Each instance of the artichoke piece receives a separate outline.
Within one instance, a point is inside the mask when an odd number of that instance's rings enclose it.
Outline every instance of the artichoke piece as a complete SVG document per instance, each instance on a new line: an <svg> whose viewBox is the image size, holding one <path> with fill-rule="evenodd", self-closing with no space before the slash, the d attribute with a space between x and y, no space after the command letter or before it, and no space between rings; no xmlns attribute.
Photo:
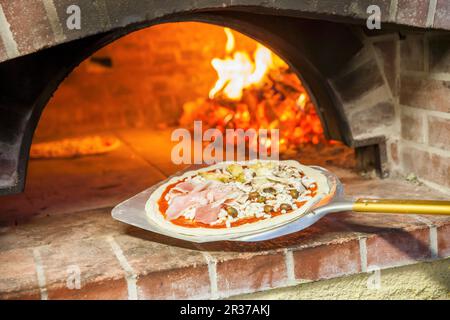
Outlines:
<svg viewBox="0 0 450 320"><path fill-rule="evenodd" d="M290 188L289 193L293 199L297 199L298 198L300 194L299 193L296 189L291 189Z"/></svg>
<svg viewBox="0 0 450 320"><path fill-rule="evenodd" d="M238 176L237 176L235 180L238 182L243 183L247 182L246 181L246 179L244 173L242 173Z"/></svg>
<svg viewBox="0 0 450 320"><path fill-rule="evenodd" d="M267 198L263 196L260 196L257 198L257 202L260 203L265 203L267 199L265 199Z"/></svg>
<svg viewBox="0 0 450 320"><path fill-rule="evenodd" d="M229 182L230 178L225 175L219 173L213 172L201 172L200 175L204 178L208 180L212 180L222 182Z"/></svg>
<svg viewBox="0 0 450 320"><path fill-rule="evenodd" d="M270 182L269 180L263 177L257 177L252 180L252 185L253 185L258 188L259 187L264 185L268 183L269 182Z"/></svg>
<svg viewBox="0 0 450 320"><path fill-rule="evenodd" d="M237 164L230 164L226 169L233 177L237 178L243 175L244 171L243 167Z"/></svg>

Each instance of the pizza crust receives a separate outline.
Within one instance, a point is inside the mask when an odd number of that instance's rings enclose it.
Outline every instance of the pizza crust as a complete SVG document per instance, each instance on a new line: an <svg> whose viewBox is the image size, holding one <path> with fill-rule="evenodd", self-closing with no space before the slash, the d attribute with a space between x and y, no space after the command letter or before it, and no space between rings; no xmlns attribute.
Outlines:
<svg viewBox="0 0 450 320"><path fill-rule="evenodd" d="M94 135L96 136L87 136L71 138L68 138L56 141L37 143L32 145L30 151L30 159L36 159L61 158L71 158L83 156L102 154L115 150L120 146L120 140L112 136Z"/></svg>
<svg viewBox="0 0 450 320"><path fill-rule="evenodd" d="M279 162L302 170L306 176L313 178L316 182L318 187L316 196L309 200L300 208L289 213L251 223L229 228L218 229L216 228L204 228L200 227L192 228L176 225L165 219L162 212L159 209L158 201L168 186L186 178L197 175L201 172L205 172L226 167L231 164L235 163L243 166L255 164L257 162L274 162L270 160L256 160L252 161L232 162L224 162L196 170L189 171L180 176L173 177L156 189L147 201L145 208L147 214L147 218L157 225L161 228L169 232L192 237L219 237L224 240L257 233L269 230L291 222L297 219L308 212L312 208L329 195L330 189L327 178L323 173L316 169L302 165L299 162L292 160L279 161Z"/></svg>

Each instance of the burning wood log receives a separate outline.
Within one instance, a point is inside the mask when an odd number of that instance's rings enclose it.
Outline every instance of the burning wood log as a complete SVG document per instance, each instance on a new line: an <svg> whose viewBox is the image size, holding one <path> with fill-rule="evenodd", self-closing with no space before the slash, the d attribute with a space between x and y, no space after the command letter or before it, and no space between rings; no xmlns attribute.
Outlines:
<svg viewBox="0 0 450 320"><path fill-rule="evenodd" d="M219 78L210 93L209 98L202 98L185 103L183 107L183 114L180 120L180 125L191 129L194 121L199 120L203 122L203 129L216 128L223 132L228 128L257 129L280 129L279 147L281 152L291 149L295 149L310 144L326 143L321 123L314 106L306 90L299 79L282 60L265 47L258 45L254 55L254 62L250 58L247 52L233 52L234 48L228 44L235 44L230 31L226 30L228 40L227 50L228 56L224 59L213 59L212 63L216 70Z"/></svg>

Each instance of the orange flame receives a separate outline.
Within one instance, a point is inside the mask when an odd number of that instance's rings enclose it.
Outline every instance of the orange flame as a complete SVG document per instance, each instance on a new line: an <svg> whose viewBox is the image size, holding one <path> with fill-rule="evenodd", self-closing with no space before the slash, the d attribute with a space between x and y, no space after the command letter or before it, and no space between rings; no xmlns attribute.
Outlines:
<svg viewBox="0 0 450 320"><path fill-rule="evenodd" d="M228 28L223 28L227 37L226 48L227 56L223 59L215 58L210 62L218 74L218 79L209 93L209 98L213 99L219 92L223 92L226 97L231 100L241 100L244 89L254 85L258 85L262 83L266 74L271 68L275 68L279 66L281 59L276 59L271 51L262 45L258 43L252 60L246 51L235 51L235 39L232 31Z"/></svg>

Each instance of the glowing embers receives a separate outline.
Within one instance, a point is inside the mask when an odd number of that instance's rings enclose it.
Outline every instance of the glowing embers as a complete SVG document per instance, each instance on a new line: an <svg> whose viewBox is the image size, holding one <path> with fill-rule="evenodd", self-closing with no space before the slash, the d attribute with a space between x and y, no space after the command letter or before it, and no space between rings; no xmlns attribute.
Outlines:
<svg viewBox="0 0 450 320"><path fill-rule="evenodd" d="M224 58L213 58L211 63L217 73L218 78L209 93L209 97L202 97L184 104L180 124L191 129L195 120L200 120L203 124L203 130L210 128L216 128L223 132L227 129L280 129L279 146L280 152L296 149L307 144L317 144L326 142L320 120L315 111L315 107L301 82L284 61L261 44L257 43L254 52L240 51L235 51L235 39L231 30L225 27L227 38L225 46L226 54ZM270 148L272 142L268 138L266 142Z"/></svg>

